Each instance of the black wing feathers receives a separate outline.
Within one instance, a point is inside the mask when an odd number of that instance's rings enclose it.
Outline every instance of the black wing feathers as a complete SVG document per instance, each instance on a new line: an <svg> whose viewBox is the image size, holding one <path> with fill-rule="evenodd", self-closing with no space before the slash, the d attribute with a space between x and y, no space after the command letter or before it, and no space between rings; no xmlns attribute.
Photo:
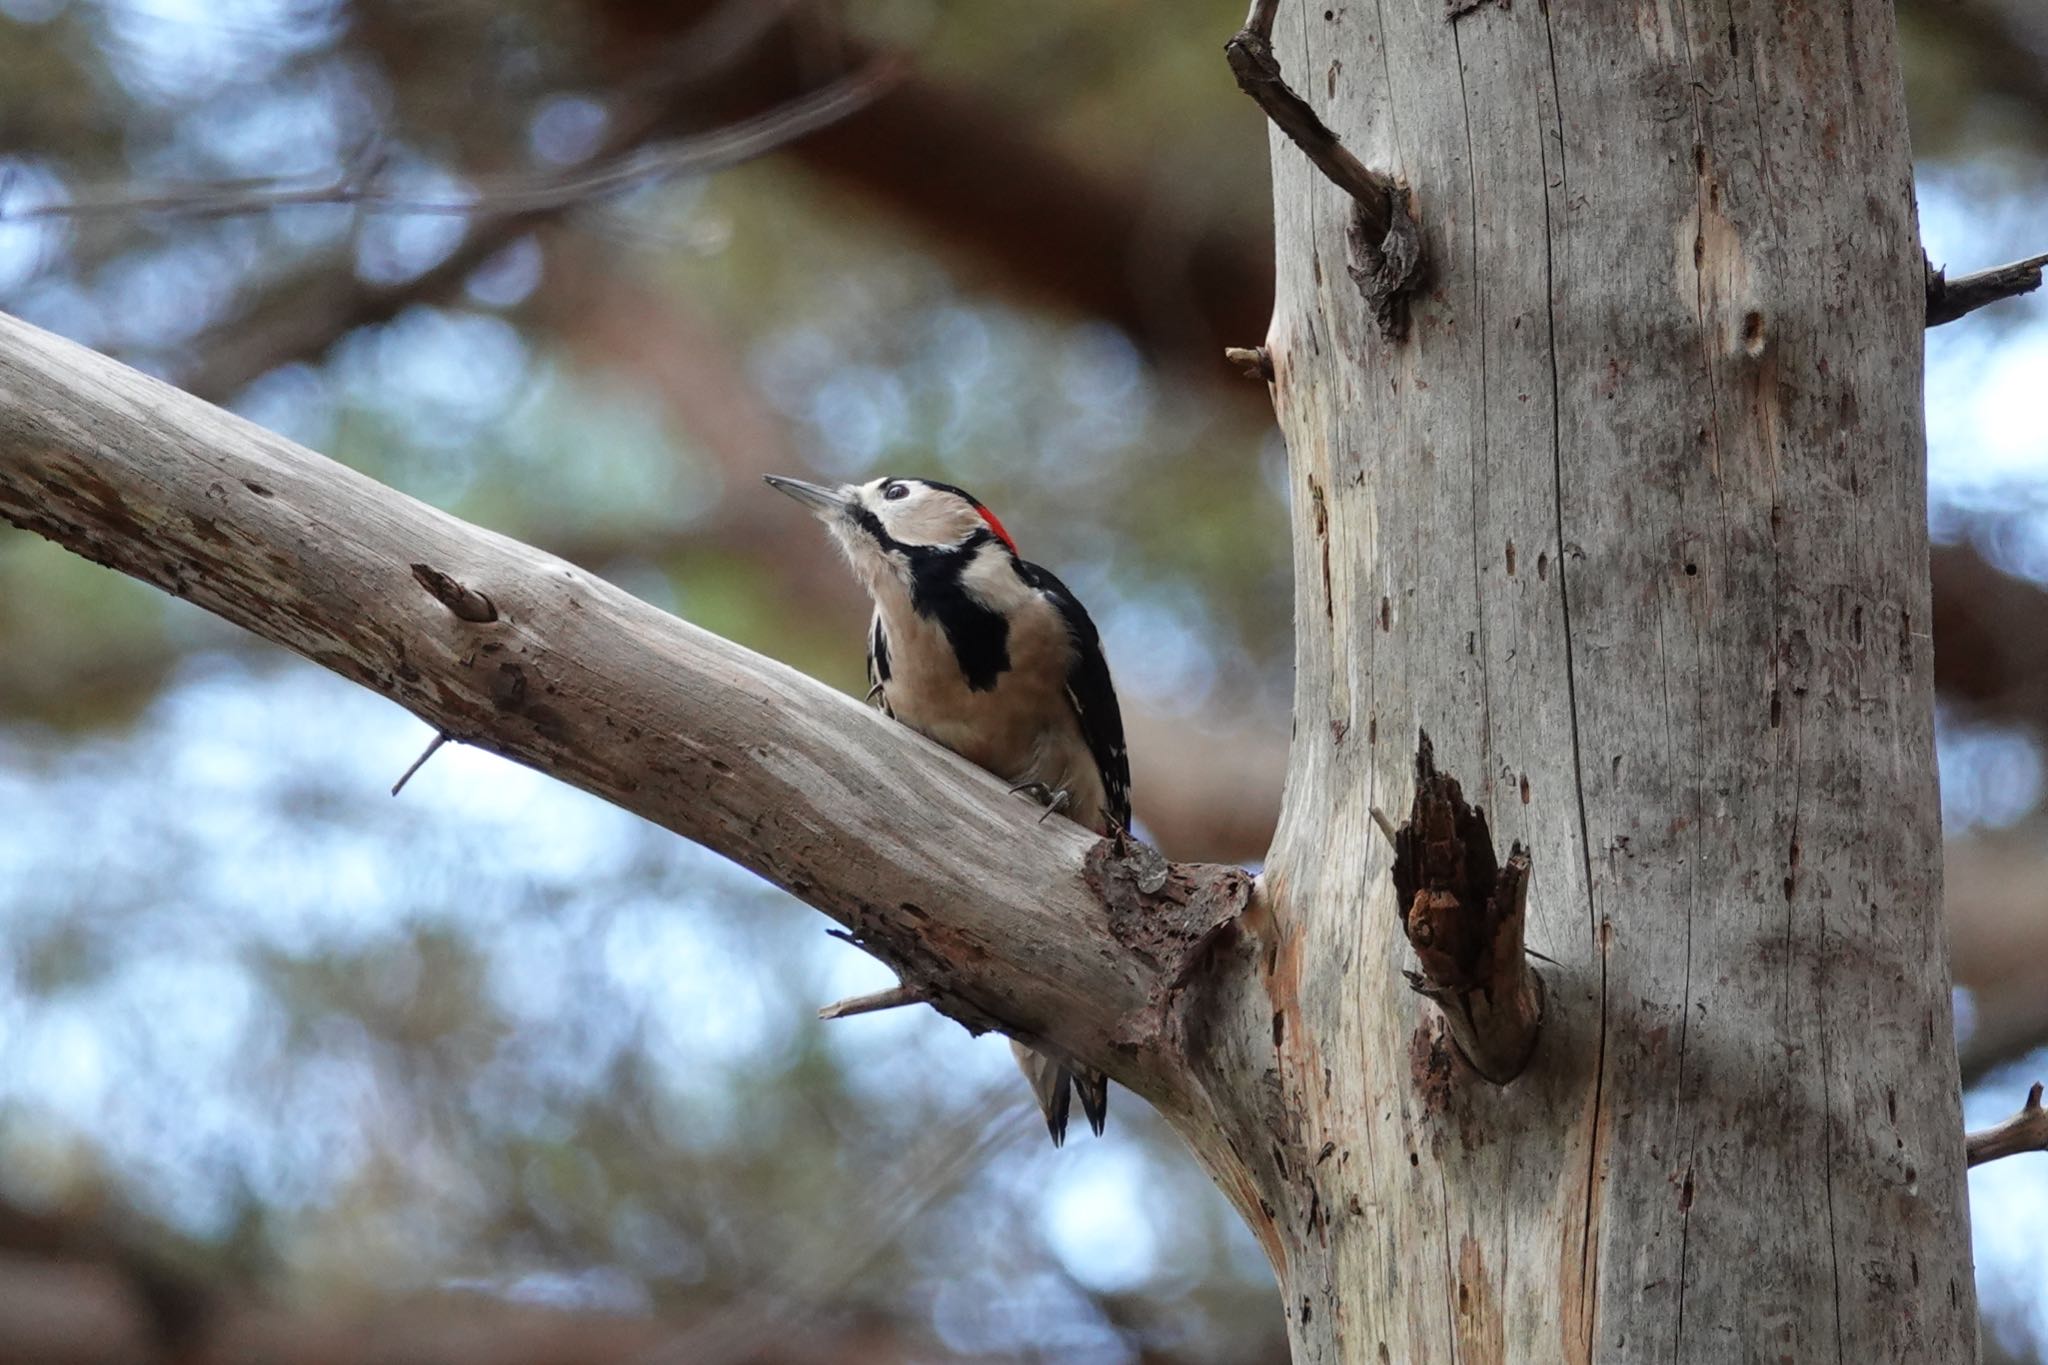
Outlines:
<svg viewBox="0 0 2048 1365"><path fill-rule="evenodd" d="M1038 565L1019 560L1016 568L1026 583L1045 594L1064 616L1076 642L1075 658L1067 679L1067 691L1087 742L1102 776L1108 816L1120 830L1130 828L1130 773L1120 709L1096 627L1083 606L1055 575Z"/></svg>

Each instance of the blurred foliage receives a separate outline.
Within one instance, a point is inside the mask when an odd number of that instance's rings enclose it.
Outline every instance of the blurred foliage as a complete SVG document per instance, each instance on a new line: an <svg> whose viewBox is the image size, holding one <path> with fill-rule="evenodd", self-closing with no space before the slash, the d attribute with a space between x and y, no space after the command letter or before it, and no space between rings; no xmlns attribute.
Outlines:
<svg viewBox="0 0 2048 1365"><path fill-rule="evenodd" d="M660 1316L689 1329L693 1360L729 1358L791 1322L888 1321L930 1358L1258 1360L1279 1340L1269 1272L1235 1218L1142 1105L1120 1094L1109 1139L1047 1149L999 1044L909 1012L818 1026L814 1006L882 982L797 905L662 833L474 753L438 756L396 803L382 793L427 736L392 708L246 642L192 610L9 530L0 535L0 1196L55 1211L113 1198L190 1240L218 1278L296 1303L373 1299L440 1287L516 1301ZM1255 404L1150 364L1114 326L1017 306L974 260L777 159L702 181L650 186L514 232L467 281L265 367L230 399L246 415L455 513L568 552L654 602L851 688L859 685L859 611L786 575L813 528L776 523L739 451L839 477L923 471L973 487L1095 610L1127 696L1157 710L1285 714L1291 611L1280 452ZM662 69L716 51L709 37L623 64L598 6L313 0L0 0L0 307L176 379L261 323L417 281L459 245L462 218L317 205L210 220L130 213L5 219L68 194L283 176L318 185L359 164L431 196L491 174L580 164ZM787 6L816 64L854 41L913 51L922 77L985 97L1081 166L1136 186L1166 235L1217 222L1255 238L1266 210L1265 130L1230 84L1218 50L1243 4L1065 0L1025 7L865 0L844 7ZM2044 60L1986 62L1979 35L1928 3L1901 5L1931 221L1974 252L1963 268L2037 250L2048 104L2014 91ZM2002 501L2042 448L2035 436L1986 493L1970 453L2003 437L1935 421L1936 495ZM1936 341L1936 381L1983 385L1981 340ZM2023 27L2030 16L1980 0L1961 9Z"/></svg>

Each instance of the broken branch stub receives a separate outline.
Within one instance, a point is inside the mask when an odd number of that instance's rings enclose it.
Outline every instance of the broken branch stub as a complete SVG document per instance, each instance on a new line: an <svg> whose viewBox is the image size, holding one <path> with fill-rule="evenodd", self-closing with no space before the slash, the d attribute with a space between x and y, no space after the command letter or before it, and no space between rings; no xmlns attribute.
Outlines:
<svg viewBox="0 0 2048 1365"><path fill-rule="evenodd" d="M470 587L451 576L424 563L413 563L410 567L413 578L459 619L475 624L487 624L498 620L497 609L488 596Z"/></svg>
<svg viewBox="0 0 2048 1365"><path fill-rule="evenodd" d="M1542 984L1524 952L1524 924L1531 863L1528 852L1516 843L1504 866L1498 860L1482 809L1467 804L1456 779L1437 771L1430 737L1421 734L1416 759L1417 785L1409 817L1393 835L1396 909L1404 934L1419 959L1421 971L1405 973L1412 988L1436 1003L1461 1054L1477 1073L1499 1085L1513 1080L1525 1068L1537 1040L1542 1014Z"/></svg>
<svg viewBox="0 0 2048 1365"><path fill-rule="evenodd" d="M1948 278L1945 269L1936 269L1922 254L1926 275L1926 326L1931 328L1953 322L1985 306L2034 291L2042 285L2044 266L2048 266L2048 255L2039 255L1952 279Z"/></svg>
<svg viewBox="0 0 2048 1365"><path fill-rule="evenodd" d="M1421 289L1427 275L1419 228L1410 211L1408 191L1397 188L1389 192L1389 212L1384 229L1361 206L1356 204L1346 238L1350 257L1346 269L1370 308L1384 340L1397 341L1407 336L1409 299Z"/></svg>
<svg viewBox="0 0 2048 1365"><path fill-rule="evenodd" d="M2032 1085L2023 1108L2015 1115L1994 1127L1965 1135L1967 1164L1971 1167L2008 1156L2029 1152L2048 1151L2048 1110L2043 1107L2043 1085L2038 1082Z"/></svg>
<svg viewBox="0 0 2048 1365"><path fill-rule="evenodd" d="M926 1003L926 995L914 988L900 984L887 989L844 999L820 1008L816 1016L823 1022Z"/></svg>
<svg viewBox="0 0 2048 1365"><path fill-rule="evenodd" d="M1246 378L1260 379L1270 383L1274 380L1275 374L1270 353L1265 346L1251 347L1229 347L1224 350L1225 359L1239 368Z"/></svg>

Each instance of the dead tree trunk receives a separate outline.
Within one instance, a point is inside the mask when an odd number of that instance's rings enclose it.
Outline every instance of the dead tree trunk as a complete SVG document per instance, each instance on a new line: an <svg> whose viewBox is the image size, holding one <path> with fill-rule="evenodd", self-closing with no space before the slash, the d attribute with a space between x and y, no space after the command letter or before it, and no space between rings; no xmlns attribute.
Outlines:
<svg viewBox="0 0 2048 1365"><path fill-rule="evenodd" d="M1364 162L1410 190L1428 272L1399 341L1378 325L1352 200L1276 128L1272 142L1280 285L1265 357L1292 458L1298 674L1289 790L1258 900L1257 971L1214 978L1191 1062L1214 1098L1214 1133L1191 1130L1273 1256L1299 1361L1974 1360L1975 1324L1939 879L1921 416L1922 277L1893 16L1885 3L1586 6L1413 0L1367 5L1288 0L1272 31L1280 70ZM1526 941L1549 958L1541 1039L1520 1078L1495 1087L1460 1060L1431 1009L1402 987L1387 846L1369 812L1408 809L1418 725L1500 834L1534 851Z"/></svg>

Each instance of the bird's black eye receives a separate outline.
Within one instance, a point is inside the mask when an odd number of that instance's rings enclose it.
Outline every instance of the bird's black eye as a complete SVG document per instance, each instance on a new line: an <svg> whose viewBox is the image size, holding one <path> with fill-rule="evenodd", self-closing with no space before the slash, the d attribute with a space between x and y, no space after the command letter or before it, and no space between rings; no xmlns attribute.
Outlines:
<svg viewBox="0 0 2048 1365"><path fill-rule="evenodd" d="M885 487L883 496L887 500L899 500L907 496L910 490L908 485L900 482L890 484Z"/></svg>

